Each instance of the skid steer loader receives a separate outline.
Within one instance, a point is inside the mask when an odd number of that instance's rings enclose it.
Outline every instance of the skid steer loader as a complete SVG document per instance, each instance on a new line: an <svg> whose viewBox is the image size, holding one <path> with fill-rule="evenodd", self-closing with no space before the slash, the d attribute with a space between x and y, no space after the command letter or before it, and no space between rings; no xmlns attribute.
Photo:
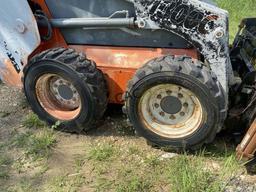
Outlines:
<svg viewBox="0 0 256 192"><path fill-rule="evenodd" d="M123 110L138 134L144 137L152 144L175 149L196 149L202 145L213 141L217 133L223 129L224 122L227 118L248 125L255 119L255 59L256 49L255 34L256 19L245 19L240 26L240 30L233 45L229 48L228 12L219 8L209 0L50 0L9 0L1 3L0 34L0 77L7 84L23 88L27 99L33 111L43 120L54 125L58 120L62 129L71 132L81 132L95 127L107 108L108 103L124 105ZM240 154L245 154L249 142L256 142L249 135L239 147ZM255 145L253 149L249 150L250 156L254 153Z"/></svg>

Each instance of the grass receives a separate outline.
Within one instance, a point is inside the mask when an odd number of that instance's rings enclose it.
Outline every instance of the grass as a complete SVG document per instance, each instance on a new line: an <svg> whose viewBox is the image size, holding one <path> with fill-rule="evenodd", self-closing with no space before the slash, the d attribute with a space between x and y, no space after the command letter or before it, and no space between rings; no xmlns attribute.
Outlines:
<svg viewBox="0 0 256 192"><path fill-rule="evenodd" d="M254 0L216 0L216 1L220 7L224 9L229 11L230 17L229 16L230 26L230 38L231 42L232 42L238 30L238 26L243 18L250 17L256 17L255 13L256 7L256 1Z"/></svg>
<svg viewBox="0 0 256 192"><path fill-rule="evenodd" d="M129 178L128 177L126 181L123 181L117 185L116 192L147 192L151 190L152 186L151 182L147 180L146 181L143 177L133 176Z"/></svg>
<svg viewBox="0 0 256 192"><path fill-rule="evenodd" d="M22 133L18 135L14 138L13 143L17 148L22 148L25 152L26 155L29 156L33 157L33 159L38 159L45 158L49 157L50 151L51 153L51 148L53 147L56 142L56 139L54 134L52 130L44 129L44 130L37 132L39 133L34 134L31 132Z"/></svg>
<svg viewBox="0 0 256 192"><path fill-rule="evenodd" d="M116 151L114 148L114 146L110 144L99 144L99 145L90 149L88 157L90 160L101 161L105 161L110 160L112 156L113 156Z"/></svg>
<svg viewBox="0 0 256 192"><path fill-rule="evenodd" d="M73 177L71 177L65 174L62 174L64 175L54 177L50 182L49 186L47 187L47 191L52 192L74 192L78 191L80 187L84 184L85 180L85 178L81 175L77 175Z"/></svg>
<svg viewBox="0 0 256 192"><path fill-rule="evenodd" d="M173 192L214 192L223 191L230 178L232 178L233 174L240 169L235 158L233 155L226 158L223 163L222 169L217 171L211 170L210 166L205 163L206 159L200 156L193 156L181 155L174 160L169 168L169 177L170 183L172 187Z"/></svg>
<svg viewBox="0 0 256 192"><path fill-rule="evenodd" d="M0 153L0 179L8 179L9 177L9 173L10 167L12 163L12 161L8 155L7 157L7 154Z"/></svg>
<svg viewBox="0 0 256 192"><path fill-rule="evenodd" d="M39 119L37 115L33 113L29 113L25 118L23 121L23 125L28 128L41 128L47 125Z"/></svg>

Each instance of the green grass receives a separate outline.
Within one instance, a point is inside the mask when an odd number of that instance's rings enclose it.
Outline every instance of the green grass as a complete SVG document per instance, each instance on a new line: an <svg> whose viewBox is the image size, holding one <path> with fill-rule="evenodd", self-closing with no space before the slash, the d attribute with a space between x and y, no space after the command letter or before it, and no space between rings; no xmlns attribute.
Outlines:
<svg viewBox="0 0 256 192"><path fill-rule="evenodd" d="M226 158L222 160L219 164L221 168L220 170L212 170L211 166L207 162L206 164L207 160L204 156L204 152L198 156L192 156L182 155L174 159L169 167L169 179L173 192L214 192L223 191L225 186L228 182L240 168L240 167L234 155L227 156Z"/></svg>
<svg viewBox="0 0 256 192"><path fill-rule="evenodd" d="M116 188L116 192L146 192L150 191L152 187L152 183L148 180L145 180L144 177L140 177L135 175L136 176L133 176L126 179L128 180L122 181L118 184Z"/></svg>
<svg viewBox="0 0 256 192"><path fill-rule="evenodd" d="M238 26L243 18L250 17L256 17L255 11L256 9L256 1L254 0L216 0L216 1L220 7L228 11L230 15L229 19L230 23L230 38L231 42L232 42L238 30Z"/></svg>
<svg viewBox="0 0 256 192"><path fill-rule="evenodd" d="M114 146L110 144L99 144L99 145L90 149L88 157L90 160L101 161L105 161L110 160L113 156L115 152Z"/></svg>
<svg viewBox="0 0 256 192"><path fill-rule="evenodd" d="M50 182L50 184L47 189L48 192L75 192L79 191L79 188L84 184L85 180L85 178L81 175L77 175L73 177L71 177L65 174L59 176L57 176L53 178Z"/></svg>
<svg viewBox="0 0 256 192"><path fill-rule="evenodd" d="M12 161L7 154L1 153L0 154L0 179L8 179L9 177L9 170L12 163Z"/></svg>
<svg viewBox="0 0 256 192"><path fill-rule="evenodd" d="M45 126L46 126L46 124L40 120L36 114L32 113L31 113L27 115L23 121L23 125L28 128L41 128Z"/></svg>
<svg viewBox="0 0 256 192"><path fill-rule="evenodd" d="M46 128L41 131L37 132L39 133L33 134L32 132L28 132L19 134L14 138L13 143L17 148L20 148L24 150L26 155L29 156L30 156L34 159L38 159L45 158L49 157L51 150L51 149L54 145L56 143L56 139L53 131Z"/></svg>

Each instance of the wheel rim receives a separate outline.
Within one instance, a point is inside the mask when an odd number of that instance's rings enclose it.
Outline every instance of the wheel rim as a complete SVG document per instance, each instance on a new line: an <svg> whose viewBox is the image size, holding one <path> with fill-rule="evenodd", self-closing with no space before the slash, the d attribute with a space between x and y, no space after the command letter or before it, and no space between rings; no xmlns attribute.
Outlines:
<svg viewBox="0 0 256 192"><path fill-rule="evenodd" d="M73 84L67 80L55 74L46 74L44 75L43 75L37 80L36 85L36 95L39 102L45 111L55 118L59 120L65 121L69 121L75 118L80 114L81 108L81 99L79 93Z"/></svg>
<svg viewBox="0 0 256 192"><path fill-rule="evenodd" d="M174 139L186 137L194 133L199 128L203 118L203 110L200 102L196 95L189 90L180 86L172 84L162 84L153 87L147 90L142 96L139 102L139 114L142 121L148 129L161 136Z"/></svg>

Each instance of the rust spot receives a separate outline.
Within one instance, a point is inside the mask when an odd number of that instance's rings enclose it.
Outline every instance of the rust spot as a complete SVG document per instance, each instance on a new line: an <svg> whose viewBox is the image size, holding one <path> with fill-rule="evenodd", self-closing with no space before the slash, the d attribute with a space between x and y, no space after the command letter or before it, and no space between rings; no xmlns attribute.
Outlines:
<svg viewBox="0 0 256 192"><path fill-rule="evenodd" d="M22 83L21 81L22 73L17 73L17 72L13 66L13 64L11 60L7 59L5 59L4 62L5 68L1 69L0 72L4 82L8 85L13 86L20 88L22 88Z"/></svg>
<svg viewBox="0 0 256 192"><path fill-rule="evenodd" d="M88 58L94 60L99 67L113 67L121 69L126 68L133 69L137 69L143 66L145 63L154 58L159 57L166 55L184 55L184 54L193 58L198 58L197 51L194 49L176 49L154 48L145 48L123 47L119 47L97 46L79 46L73 45L69 47L76 49L77 51L86 53Z"/></svg>

